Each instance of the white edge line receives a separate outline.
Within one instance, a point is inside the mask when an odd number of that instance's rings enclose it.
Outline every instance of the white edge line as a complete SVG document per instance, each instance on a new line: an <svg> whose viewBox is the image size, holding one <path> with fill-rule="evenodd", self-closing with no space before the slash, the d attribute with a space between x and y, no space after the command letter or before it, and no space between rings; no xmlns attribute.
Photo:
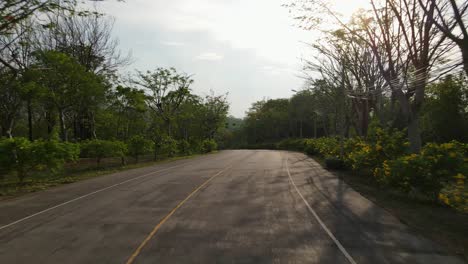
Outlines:
<svg viewBox="0 0 468 264"><path fill-rule="evenodd" d="M310 205L301 193L293 180L289 170L288 162L288 158L286 158L286 169L290 180L295 189L304 202L308 209L316 219L317 221L324 230L337 246L341 252L342 252L349 262L353 264L357 264L355 261L339 241L327 227L315 211Z"/></svg>
<svg viewBox="0 0 468 264"><path fill-rule="evenodd" d="M174 166L149 173L130 179L124 181L107 187L103 188L70 200L59 204L41 211L15 221L9 224L0 227L0 230L4 229L24 221L36 216L52 210L57 208L87 197L104 191L121 185L153 174L168 170L174 168L182 166L183 165L176 165L178 166Z"/></svg>

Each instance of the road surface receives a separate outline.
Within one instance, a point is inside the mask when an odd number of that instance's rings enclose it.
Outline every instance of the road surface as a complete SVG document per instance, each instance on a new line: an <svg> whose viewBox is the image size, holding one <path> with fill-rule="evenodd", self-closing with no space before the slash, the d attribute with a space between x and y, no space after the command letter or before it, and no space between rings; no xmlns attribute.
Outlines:
<svg viewBox="0 0 468 264"><path fill-rule="evenodd" d="M435 244L414 234L394 217L357 193L314 161L301 153L261 150L233 150L112 174L0 202L0 263L241 263L464 263L461 259L448 255Z"/></svg>

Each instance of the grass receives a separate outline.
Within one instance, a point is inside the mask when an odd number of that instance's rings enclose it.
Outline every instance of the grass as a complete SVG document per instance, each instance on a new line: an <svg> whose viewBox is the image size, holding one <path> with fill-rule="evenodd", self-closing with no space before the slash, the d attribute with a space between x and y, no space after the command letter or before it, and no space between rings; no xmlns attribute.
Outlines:
<svg viewBox="0 0 468 264"><path fill-rule="evenodd" d="M17 177L14 175L7 175L0 179L0 200L7 199L20 196L28 193L35 192L62 185L93 178L104 175L132 169L155 165L177 160L190 158L200 155L196 155L184 156L168 158L156 161L152 161L150 157L138 163L133 162L127 165L120 165L120 158L112 158L101 161L101 166L97 167L94 160L81 160L81 162L74 164L67 164L62 172L58 173L45 172L36 174L25 179L23 183L19 183Z"/></svg>
<svg viewBox="0 0 468 264"><path fill-rule="evenodd" d="M347 171L331 171L350 186L356 191L379 206L383 208L399 219L403 223L410 227L415 232L437 243L443 247L449 252L462 258L468 261L468 214L463 212L458 211L453 208L426 200L414 199L397 192L382 188L370 177L363 174ZM324 166L324 160L314 157L315 160Z"/></svg>

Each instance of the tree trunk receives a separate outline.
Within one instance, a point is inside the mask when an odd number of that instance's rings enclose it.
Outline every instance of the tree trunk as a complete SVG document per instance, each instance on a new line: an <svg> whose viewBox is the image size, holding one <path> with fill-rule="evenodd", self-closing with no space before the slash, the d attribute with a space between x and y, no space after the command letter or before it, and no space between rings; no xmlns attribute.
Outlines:
<svg viewBox="0 0 468 264"><path fill-rule="evenodd" d="M173 136L172 135L172 132L171 123L169 119L168 119L166 120L165 120L167 131L169 137Z"/></svg>
<svg viewBox="0 0 468 264"><path fill-rule="evenodd" d="M369 104L368 100L365 100L362 115L363 113L362 120L361 129L362 135L363 137L367 137L368 128L369 124Z"/></svg>
<svg viewBox="0 0 468 264"><path fill-rule="evenodd" d="M47 134L50 139L50 136L53 130L54 122L53 123L51 115L49 111L48 111L45 113L45 117L47 121Z"/></svg>
<svg viewBox="0 0 468 264"><path fill-rule="evenodd" d="M29 140L32 141L33 141L33 132L32 115L32 110L31 99L28 99L27 102L27 106L28 124L28 132Z"/></svg>
<svg viewBox="0 0 468 264"><path fill-rule="evenodd" d="M410 144L410 149L412 153L419 153L421 149L422 142L420 133L419 124L419 118L416 114L409 120L408 125L408 137Z"/></svg>
<svg viewBox="0 0 468 264"><path fill-rule="evenodd" d="M95 117L94 113L90 112L91 120L91 125L90 123L91 128L89 129L91 129L91 133L92 139L97 139L96 127L95 124L96 124Z"/></svg>
<svg viewBox="0 0 468 264"><path fill-rule="evenodd" d="M68 137L66 128L65 123L65 117L64 112L61 108L59 111L59 114L60 128L61 134L61 138L64 142L68 141Z"/></svg>
<svg viewBox="0 0 468 264"><path fill-rule="evenodd" d="M408 138L410 145L410 151L413 153L419 153L421 146L422 142L421 137L419 126L419 120L418 113L412 109L410 102L406 95L401 90L395 91L395 96L400 103L401 111L406 121L408 130Z"/></svg>
<svg viewBox="0 0 468 264"><path fill-rule="evenodd" d="M12 131L14 124L14 120L11 116L7 116L5 121L4 119L3 123L2 121L2 136L9 137L7 138L12 138Z"/></svg>
<svg viewBox="0 0 468 264"><path fill-rule="evenodd" d="M461 45L459 45L460 48L462 53L463 65L466 76L468 77L468 39L465 39L464 43Z"/></svg>

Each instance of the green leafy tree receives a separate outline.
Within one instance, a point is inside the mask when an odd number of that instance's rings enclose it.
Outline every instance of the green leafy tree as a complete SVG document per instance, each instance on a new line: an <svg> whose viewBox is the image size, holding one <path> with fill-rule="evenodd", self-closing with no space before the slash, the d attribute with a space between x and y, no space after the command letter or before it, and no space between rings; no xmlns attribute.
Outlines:
<svg viewBox="0 0 468 264"><path fill-rule="evenodd" d="M425 141L447 142L453 140L464 142L468 142L468 101L466 98L468 87L461 76L458 78L454 76L447 76L444 80L429 87L429 94L426 105L424 107L422 120L423 134Z"/></svg>
<svg viewBox="0 0 468 264"><path fill-rule="evenodd" d="M178 152L178 145L176 140L171 137L167 136L162 136L160 141L159 143L158 150L159 154L163 155L167 157L171 157L175 156Z"/></svg>
<svg viewBox="0 0 468 264"><path fill-rule="evenodd" d="M124 156L125 158L125 153L127 153L127 145L120 141L116 141L100 140L92 140L84 141L81 145L81 157L95 158L97 166L99 167L102 159L112 157L118 157L122 158L122 164Z"/></svg>
<svg viewBox="0 0 468 264"><path fill-rule="evenodd" d="M203 106L203 124L207 138L212 139L215 137L217 131L224 125L229 108L229 104L228 104L226 95L220 95L216 96L213 92L212 94L206 97Z"/></svg>
<svg viewBox="0 0 468 264"><path fill-rule="evenodd" d="M172 136L172 128L171 130L172 121L178 112L181 105L190 95L190 85L194 82L188 75L179 73L173 68L166 69L164 68L158 68L152 72L148 70L146 73L138 72L138 80L135 81L136 84L149 91L151 94L147 99L148 108L150 108L157 118L161 118L164 122L168 136Z"/></svg>
<svg viewBox="0 0 468 264"><path fill-rule="evenodd" d="M152 141L146 139L142 136L138 135L131 137L128 143L128 151L130 155L134 157L137 163L138 163L139 159L140 156L148 153L152 151L153 149L153 145Z"/></svg>
<svg viewBox="0 0 468 264"><path fill-rule="evenodd" d="M107 87L102 83L102 79L93 73L86 71L84 67L79 64L72 58L62 53L54 51L37 52L38 63L33 66L31 70L36 77L36 82L44 88L45 92L43 98L44 102L55 110L59 115L60 133L61 138L64 142L68 140L67 113L77 109L82 105L95 105L104 99L104 95Z"/></svg>

